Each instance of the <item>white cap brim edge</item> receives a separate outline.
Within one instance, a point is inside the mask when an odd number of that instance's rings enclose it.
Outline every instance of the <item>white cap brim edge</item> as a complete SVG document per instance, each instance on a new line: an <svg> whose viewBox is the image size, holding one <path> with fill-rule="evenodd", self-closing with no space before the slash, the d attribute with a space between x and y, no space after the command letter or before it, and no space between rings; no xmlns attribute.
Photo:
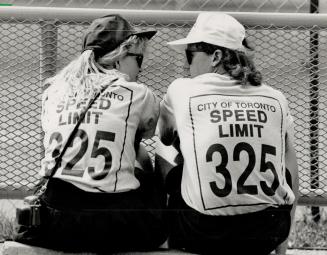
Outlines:
<svg viewBox="0 0 327 255"><path fill-rule="evenodd" d="M188 44L201 42L201 40L197 40L193 38L184 38L182 39L181 39L173 41L167 43L169 46L177 51L181 52L185 50Z"/></svg>
<svg viewBox="0 0 327 255"><path fill-rule="evenodd" d="M188 44L203 42L205 42L204 40L192 38L183 38L181 39L169 42L166 43L172 48L179 52L182 52L186 50ZM234 49L242 52L246 52L246 50L244 46L241 46L240 48ZM206 42L215 45L217 44L210 42ZM221 45L221 47L225 47L228 48L228 47Z"/></svg>

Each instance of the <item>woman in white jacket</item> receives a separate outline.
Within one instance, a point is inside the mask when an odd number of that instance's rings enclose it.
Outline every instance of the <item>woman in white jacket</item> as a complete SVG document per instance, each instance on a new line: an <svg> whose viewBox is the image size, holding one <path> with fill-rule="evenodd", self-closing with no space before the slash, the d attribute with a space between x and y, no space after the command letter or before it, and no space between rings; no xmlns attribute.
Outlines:
<svg viewBox="0 0 327 255"><path fill-rule="evenodd" d="M185 53L190 70L191 78L176 79L168 88L167 93L162 101L159 122L159 138L164 145L175 145L180 151L183 158L183 165L172 169L166 177L166 185L169 189L170 227L170 244L174 247L184 248L189 251L204 254L269 254L288 237L291 224L291 210L296 202L298 182L296 159L293 146L292 119L285 96L281 92L262 83L262 77L244 51L242 43L245 37L245 29L237 20L227 14L211 12L200 14L191 30L186 38L168 43L172 48Z"/></svg>

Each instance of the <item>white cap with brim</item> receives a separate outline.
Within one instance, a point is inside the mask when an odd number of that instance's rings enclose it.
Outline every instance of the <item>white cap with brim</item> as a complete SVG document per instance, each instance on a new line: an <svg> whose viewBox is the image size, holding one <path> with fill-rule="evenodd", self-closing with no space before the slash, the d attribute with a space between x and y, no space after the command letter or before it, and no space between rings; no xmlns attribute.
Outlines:
<svg viewBox="0 0 327 255"><path fill-rule="evenodd" d="M185 50L188 44L203 42L223 47L234 50L239 50L243 51L242 41L245 37L245 28L236 19L231 16L224 13L214 12L204 12L200 13L195 23L186 38L181 39L174 41L168 43L172 48L176 50L181 52Z"/></svg>

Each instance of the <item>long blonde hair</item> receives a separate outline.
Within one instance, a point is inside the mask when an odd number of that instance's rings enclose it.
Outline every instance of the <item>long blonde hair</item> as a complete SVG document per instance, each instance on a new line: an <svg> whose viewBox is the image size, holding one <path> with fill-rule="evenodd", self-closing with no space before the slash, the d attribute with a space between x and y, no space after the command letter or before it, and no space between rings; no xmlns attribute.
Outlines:
<svg viewBox="0 0 327 255"><path fill-rule="evenodd" d="M97 91L101 90L102 87L107 85L111 81L121 77L128 79L127 75L120 72L114 66L115 62L120 58L125 56L130 48L134 45L143 52L145 51L147 39L143 38L144 37L131 36L121 44L114 50L97 59L96 60L92 50L85 50L79 57L72 61L57 74L53 77L48 79L46 83L50 84L51 95L57 95L55 100L64 100L68 97L73 96L79 99L87 97L91 98Z"/></svg>
<svg viewBox="0 0 327 255"><path fill-rule="evenodd" d="M100 65L107 68L114 68L114 65L117 60L121 57L125 56L128 52L130 48L134 46L139 52L140 53L145 53L148 39L147 39L143 37L131 36L118 47L114 50L106 54L98 59L97 62Z"/></svg>

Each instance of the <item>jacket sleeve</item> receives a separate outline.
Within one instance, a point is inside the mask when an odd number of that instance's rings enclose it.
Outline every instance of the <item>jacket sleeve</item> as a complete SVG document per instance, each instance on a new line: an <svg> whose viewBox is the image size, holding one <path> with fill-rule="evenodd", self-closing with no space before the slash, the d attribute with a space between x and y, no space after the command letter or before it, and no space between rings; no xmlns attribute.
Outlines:
<svg viewBox="0 0 327 255"><path fill-rule="evenodd" d="M146 88L146 90L143 102L143 110L141 114L141 118L138 130L138 132L142 138L146 138L145 139L153 137L155 132L157 123L158 121L160 108L159 107L159 101L158 99L152 91L148 88Z"/></svg>
<svg viewBox="0 0 327 255"><path fill-rule="evenodd" d="M178 135L177 132L177 128L176 124L174 111L173 107L172 96L175 93L172 93L172 87L171 85L168 89L166 94L160 105L160 115L158 123L159 137L161 141L164 145L172 145L176 139Z"/></svg>

